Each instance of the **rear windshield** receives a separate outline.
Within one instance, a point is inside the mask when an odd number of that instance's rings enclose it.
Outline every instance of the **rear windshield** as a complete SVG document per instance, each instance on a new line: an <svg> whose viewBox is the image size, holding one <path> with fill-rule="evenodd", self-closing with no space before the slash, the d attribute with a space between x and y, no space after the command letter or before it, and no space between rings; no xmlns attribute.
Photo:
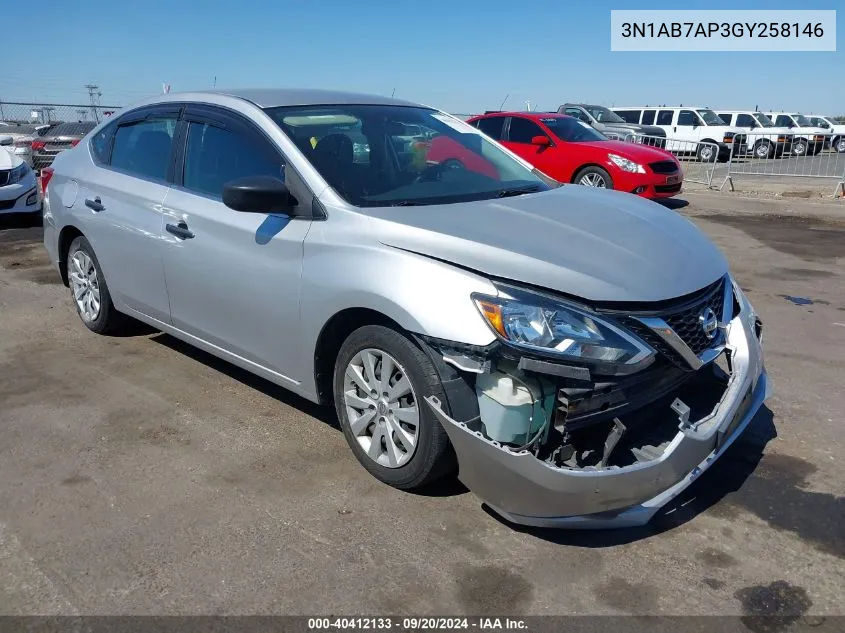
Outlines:
<svg viewBox="0 0 845 633"><path fill-rule="evenodd" d="M69 122L65 123L61 123L52 128L48 133L50 136L77 136L82 137L95 127L96 123L94 122Z"/></svg>

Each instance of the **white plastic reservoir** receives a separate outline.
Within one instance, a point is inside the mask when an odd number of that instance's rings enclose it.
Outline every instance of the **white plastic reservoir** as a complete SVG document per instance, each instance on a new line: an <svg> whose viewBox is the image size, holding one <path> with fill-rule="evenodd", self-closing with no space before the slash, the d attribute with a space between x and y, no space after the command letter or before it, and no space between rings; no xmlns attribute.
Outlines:
<svg viewBox="0 0 845 633"><path fill-rule="evenodd" d="M481 419L486 435L492 439L504 443L521 445L527 443L543 426L547 418L551 414L555 396L554 386L547 383L541 384L539 380L521 376L517 377L499 372L477 375L476 387Z"/></svg>

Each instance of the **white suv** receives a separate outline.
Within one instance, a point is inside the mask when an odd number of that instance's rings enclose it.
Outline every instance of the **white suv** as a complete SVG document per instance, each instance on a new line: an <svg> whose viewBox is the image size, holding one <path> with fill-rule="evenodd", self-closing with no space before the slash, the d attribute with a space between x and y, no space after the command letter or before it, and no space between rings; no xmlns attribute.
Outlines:
<svg viewBox="0 0 845 633"><path fill-rule="evenodd" d="M810 120L802 114L793 112L765 112L765 114L776 126L789 128L793 136L792 155L814 155L819 153L830 145L831 134L823 128L814 126Z"/></svg>
<svg viewBox="0 0 845 633"><path fill-rule="evenodd" d="M761 159L779 157L784 154L791 153L793 133L789 128L775 126L770 119L761 112L748 110L732 111L719 110L718 115L726 124L749 130L748 143L748 152Z"/></svg>
<svg viewBox="0 0 845 633"><path fill-rule="evenodd" d="M845 153L845 123L838 123L830 117L818 115L806 117L813 125L824 129L833 135L831 142L830 147L840 153Z"/></svg>
<svg viewBox="0 0 845 633"><path fill-rule="evenodd" d="M613 111L628 122L644 125L655 125L666 131L667 141L666 149L675 152L694 152L699 160L710 161L715 159L711 145L693 145L697 142L715 143L718 147L718 161L727 161L733 148L737 154L746 154L746 136L741 129L728 125L711 109L691 106L681 107L647 107L612 107Z"/></svg>

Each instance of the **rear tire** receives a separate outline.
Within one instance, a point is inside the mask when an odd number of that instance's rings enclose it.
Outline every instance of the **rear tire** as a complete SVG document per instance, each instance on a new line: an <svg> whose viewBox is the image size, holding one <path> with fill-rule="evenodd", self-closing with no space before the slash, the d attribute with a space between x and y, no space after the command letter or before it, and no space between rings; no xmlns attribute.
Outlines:
<svg viewBox="0 0 845 633"><path fill-rule="evenodd" d="M753 150L754 158L763 159L773 158L775 153L775 145L766 140L761 140L756 143Z"/></svg>
<svg viewBox="0 0 845 633"><path fill-rule="evenodd" d="M839 153L845 153L845 137L840 137L833 140L832 148Z"/></svg>
<svg viewBox="0 0 845 633"><path fill-rule="evenodd" d="M454 455L447 434L423 398L436 396L448 416L452 414L437 370L429 357L404 334L384 326L368 325L353 331L341 346L334 369L333 389L336 413L347 442L358 460L375 478L398 489L409 490L421 488L444 476L454 468ZM408 390L394 400L393 394L404 390L399 384L407 379ZM392 366L387 375L381 374L386 364ZM416 428L408 422L416 419ZM411 451L409 447L411 437L414 441Z"/></svg>
<svg viewBox="0 0 845 633"><path fill-rule="evenodd" d="M573 179L573 183L589 187L600 188L613 189L614 185L609 173L605 170L596 166L589 166L579 170Z"/></svg>
<svg viewBox="0 0 845 633"><path fill-rule="evenodd" d="M808 142L804 139L799 138L793 141L792 150L792 155L797 156L804 156L808 154Z"/></svg>
<svg viewBox="0 0 845 633"><path fill-rule="evenodd" d="M699 144L696 153L696 157L699 162L715 162L719 156L719 152L714 149L710 144Z"/></svg>
<svg viewBox="0 0 845 633"><path fill-rule="evenodd" d="M108 334L117 332L126 324L127 318L115 309L101 268L91 245L85 237L79 236L71 242L66 259L67 273L72 299L78 315L87 328L98 334Z"/></svg>

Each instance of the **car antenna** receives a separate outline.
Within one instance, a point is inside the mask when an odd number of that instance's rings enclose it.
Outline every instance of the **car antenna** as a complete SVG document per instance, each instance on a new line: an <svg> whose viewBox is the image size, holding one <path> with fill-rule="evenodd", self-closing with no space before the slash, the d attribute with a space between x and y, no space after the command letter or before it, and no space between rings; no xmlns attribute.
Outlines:
<svg viewBox="0 0 845 633"><path fill-rule="evenodd" d="M509 97L509 94L506 94L506 95L500 106L499 111L502 111L505 103Z"/></svg>

